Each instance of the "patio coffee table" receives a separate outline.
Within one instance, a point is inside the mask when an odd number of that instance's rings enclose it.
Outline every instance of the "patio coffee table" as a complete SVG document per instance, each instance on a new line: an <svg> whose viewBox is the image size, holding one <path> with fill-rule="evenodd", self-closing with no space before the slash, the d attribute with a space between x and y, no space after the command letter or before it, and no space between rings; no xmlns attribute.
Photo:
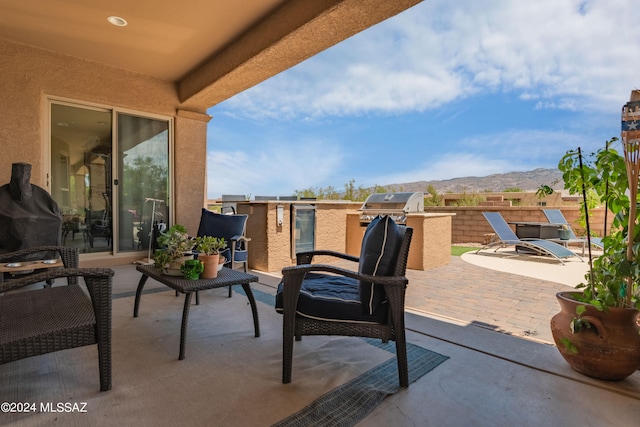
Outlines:
<svg viewBox="0 0 640 427"><path fill-rule="evenodd" d="M136 268L142 275L137 288L134 307L133 317L138 317L138 312L140 300L144 286L148 278L150 277L180 293L184 293L185 297L181 330L179 360L185 359L185 346L188 318L192 294L196 292L196 304L199 304L198 291L236 285L241 285L246 294L252 309L255 333L255 337L260 337L259 322L256 303L250 284L252 282L258 282L257 276L224 267L218 273L217 278L211 279L200 279L196 280L186 279L180 276L171 276L162 274L161 270L153 266L146 266L138 265Z"/></svg>

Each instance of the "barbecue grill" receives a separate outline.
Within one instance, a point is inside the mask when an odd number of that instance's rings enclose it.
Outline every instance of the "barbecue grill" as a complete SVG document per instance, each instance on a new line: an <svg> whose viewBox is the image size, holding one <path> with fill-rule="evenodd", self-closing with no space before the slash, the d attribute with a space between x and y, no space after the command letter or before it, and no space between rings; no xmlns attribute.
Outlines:
<svg viewBox="0 0 640 427"><path fill-rule="evenodd" d="M360 220L360 225L367 225L378 215L389 215L396 223L406 225L406 215L409 213L420 213L424 212L424 192L399 192L397 193L375 193L369 196L359 210L361 211Z"/></svg>

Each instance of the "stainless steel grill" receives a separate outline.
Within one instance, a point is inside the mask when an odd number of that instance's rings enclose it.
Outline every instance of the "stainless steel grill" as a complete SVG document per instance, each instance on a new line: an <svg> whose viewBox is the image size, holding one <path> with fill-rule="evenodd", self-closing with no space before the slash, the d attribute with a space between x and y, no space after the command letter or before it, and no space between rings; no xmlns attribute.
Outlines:
<svg viewBox="0 0 640 427"><path fill-rule="evenodd" d="M361 225L367 225L378 215L389 215L397 224L406 224L406 215L409 213L417 213L424 212L424 192L399 192L397 193L375 193L370 195L359 210L361 211L360 220Z"/></svg>

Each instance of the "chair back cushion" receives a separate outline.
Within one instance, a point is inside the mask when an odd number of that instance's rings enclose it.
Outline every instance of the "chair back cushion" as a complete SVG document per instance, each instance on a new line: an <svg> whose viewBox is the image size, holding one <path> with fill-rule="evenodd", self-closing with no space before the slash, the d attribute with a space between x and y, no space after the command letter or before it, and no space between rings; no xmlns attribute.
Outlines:
<svg viewBox="0 0 640 427"><path fill-rule="evenodd" d="M210 236L220 238L224 238L229 248L232 237L241 236L245 236L246 224L248 215L244 214L230 215L225 215L216 213L203 208L199 225L197 236ZM236 250L242 250L242 242L236 242Z"/></svg>
<svg viewBox="0 0 640 427"><path fill-rule="evenodd" d="M377 276L392 276L394 272L402 242L403 234L398 226L389 216L377 216L368 226L363 237L359 263L359 273ZM360 281L359 288L359 294L361 302L367 314L373 315L376 310L387 298L382 285Z"/></svg>

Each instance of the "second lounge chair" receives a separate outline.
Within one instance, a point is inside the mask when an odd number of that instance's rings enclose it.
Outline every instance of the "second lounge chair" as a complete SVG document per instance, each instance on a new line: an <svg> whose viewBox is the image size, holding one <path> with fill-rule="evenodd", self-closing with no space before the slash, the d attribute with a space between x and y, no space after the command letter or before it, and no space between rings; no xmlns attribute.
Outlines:
<svg viewBox="0 0 640 427"><path fill-rule="evenodd" d="M586 237L577 237L565 218L560 209L544 209L543 212L547 219L550 223L563 224L569 225L568 232L569 230L569 239L565 240L559 239L553 239L554 242L561 244L566 247L569 244L582 244L582 256L584 256L584 252L588 241ZM590 244L601 250L605 247L604 246L601 238L591 236L589 239Z"/></svg>

